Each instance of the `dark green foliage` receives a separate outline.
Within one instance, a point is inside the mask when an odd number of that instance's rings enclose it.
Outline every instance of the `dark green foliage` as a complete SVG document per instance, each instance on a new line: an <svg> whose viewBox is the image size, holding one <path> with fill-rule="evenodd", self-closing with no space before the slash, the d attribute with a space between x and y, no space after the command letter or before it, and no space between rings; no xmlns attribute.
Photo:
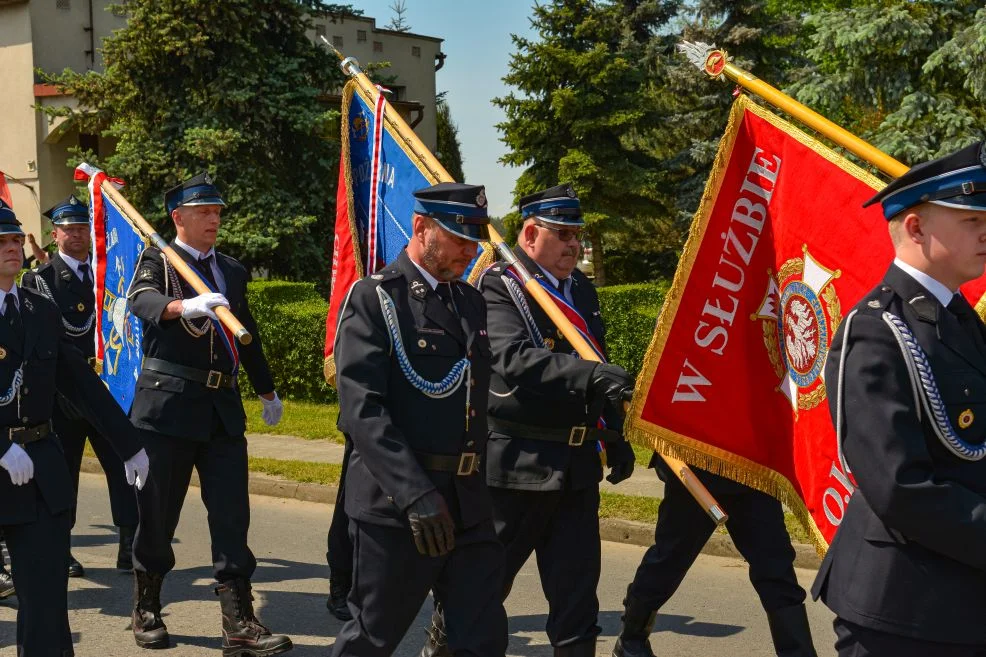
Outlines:
<svg viewBox="0 0 986 657"><path fill-rule="evenodd" d="M463 169L463 160L458 133L458 127L452 119L450 107L443 91L436 99L437 149L436 155L441 163L456 182L465 182L465 175Z"/></svg>
<svg viewBox="0 0 986 657"><path fill-rule="evenodd" d="M325 402L338 400L335 390L327 385L322 372L327 302L317 293L313 284L278 281L256 281L249 284L248 299L252 313L258 324L265 352L272 371L279 396L284 398ZM252 391L241 373L241 390Z"/></svg>
<svg viewBox="0 0 986 657"><path fill-rule="evenodd" d="M982 64L986 59L986 10L981 2L970 0L917 1L903 0L852 2L853 7L821 11L808 15L804 21L810 33L810 46L806 52L811 62L790 87L795 97L909 165L948 153L986 136L986 73Z"/></svg>
<svg viewBox="0 0 986 657"><path fill-rule="evenodd" d="M657 284L635 284L598 288L602 315L607 329L607 347L611 361L620 365L633 375L639 374L645 353L655 329L657 317L668 289L668 283Z"/></svg>
<svg viewBox="0 0 986 657"><path fill-rule="evenodd" d="M284 398L325 402L338 400L335 391L325 383L322 371L327 302L316 292L313 284L281 281L256 281L249 284L248 298L253 316L258 323L265 351L272 370L279 395ZM599 289L600 302L607 329L607 345L612 359L636 376L654 330L656 319L667 289L666 283L617 286ZM241 372L241 391L253 391Z"/></svg>
<svg viewBox="0 0 986 657"><path fill-rule="evenodd" d="M336 13L348 8L314 1L278 0L129 0L122 6L129 16L129 24L102 43L107 68L105 74L65 72L48 78L63 88L72 89L80 109L54 112L71 115L84 131L116 139L115 152L97 163L110 174L127 180L127 199L166 235L174 231L163 209L163 191L185 178L206 169L215 176L228 205L219 239L220 247L249 266L265 268L273 275L314 280L328 275L339 146L331 131L338 109L325 106L318 98L338 85L342 79L334 56L308 39L306 9Z"/></svg>

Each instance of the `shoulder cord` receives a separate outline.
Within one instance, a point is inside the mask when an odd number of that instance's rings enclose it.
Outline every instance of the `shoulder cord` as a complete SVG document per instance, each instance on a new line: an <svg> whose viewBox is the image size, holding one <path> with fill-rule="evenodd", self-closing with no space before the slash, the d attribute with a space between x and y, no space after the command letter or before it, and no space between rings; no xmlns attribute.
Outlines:
<svg viewBox="0 0 986 657"><path fill-rule="evenodd" d="M23 381L23 361L14 373L10 387L4 395L0 399L0 408L9 405L16 397L19 404L19 393L21 385ZM18 408L18 415L20 414L19 407Z"/></svg>
<svg viewBox="0 0 986 657"><path fill-rule="evenodd" d="M527 326L529 334L536 347L542 348L546 348L545 342L537 326L534 318L527 303L524 293L520 286L512 277L507 274L503 274L500 278L504 283L516 307L517 307Z"/></svg>
<svg viewBox="0 0 986 657"><path fill-rule="evenodd" d="M439 383L426 380L414 370L406 353L396 315L396 310L393 300L379 285L376 289L384 319L388 329L391 347L391 354L395 354L402 372L409 383L416 389L431 398L445 398L455 393L464 381L468 380L471 370L471 364L468 358L464 358L457 362L446 376ZM466 406L469 407L471 386L466 385Z"/></svg>
<svg viewBox="0 0 986 657"><path fill-rule="evenodd" d="M164 252L162 250L161 255L165 270L165 295L168 296L169 286L174 289L174 295L176 299L183 300L184 297L181 285L175 268L170 265ZM195 338L200 338L212 329L212 322L208 317L204 318L203 326L198 326L191 320L180 316L179 320L182 327L188 334Z"/></svg>
<svg viewBox="0 0 986 657"><path fill-rule="evenodd" d="M967 461L978 461L986 457L986 444L977 445L966 442L959 437L949 419L929 362L926 355L906 323L896 316L886 311L881 316L893 332L901 348L911 380L920 419L920 410L922 406L929 417L934 431L945 447L957 457Z"/></svg>
<svg viewBox="0 0 986 657"><path fill-rule="evenodd" d="M63 326L68 334L73 337L78 337L88 332L92 327L95 317L95 308L84 324L80 326L76 326L70 323L61 315ZM52 292L44 278L39 274L35 274L35 287L39 292L57 305Z"/></svg>

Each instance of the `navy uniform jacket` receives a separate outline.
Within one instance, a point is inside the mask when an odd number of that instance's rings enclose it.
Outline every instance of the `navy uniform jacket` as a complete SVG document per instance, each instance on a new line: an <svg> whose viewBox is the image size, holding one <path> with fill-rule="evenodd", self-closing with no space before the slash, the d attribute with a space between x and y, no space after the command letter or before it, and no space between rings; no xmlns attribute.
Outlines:
<svg viewBox="0 0 986 657"><path fill-rule="evenodd" d="M443 496L459 528L470 528L491 517L491 500L481 473L465 476L423 469L414 452L455 456L465 452L484 453L487 436L486 413L490 371L490 349L486 331L486 306L480 293L462 281L452 283L458 319L447 308L404 251L399 257L379 273L356 282L340 315L334 353L337 370L336 382L340 403L339 426L352 441L354 446L345 480L345 509L350 518L377 525L406 526L406 511L411 504L434 489ZM471 360L471 377L446 398L430 398L410 384L399 363L376 289L384 290L395 303L397 323L411 368L428 381L441 381L464 356ZM471 387L468 429L465 422L467 390Z"/></svg>
<svg viewBox="0 0 986 657"><path fill-rule="evenodd" d="M139 436L105 386L92 370L84 356L64 335L59 308L42 295L28 288L18 288L19 307L25 332L23 343L17 339L5 320L0 317L0 397L10 389L16 368L23 362L23 379L19 396L0 408L0 432L12 427L32 426L48 422L51 418L56 391L67 398L111 443L123 461L133 457L141 448ZM50 512L56 514L76 506L75 492L60 443L53 433L47 437L22 446L34 463L34 478L24 486L14 486L7 471L0 469L0 525L33 522L37 516L37 494L39 490ZM8 436L0 437L0 457L9 449Z"/></svg>
<svg viewBox="0 0 986 657"><path fill-rule="evenodd" d="M161 314L169 303L178 298L190 298L198 295L169 265L165 267L163 252L150 246L142 253L128 296L129 309L143 321L143 355L206 371L212 370L232 374L233 362L209 318L161 320ZM167 435L204 441L213 434L213 412L217 413L227 435L237 437L245 433L245 416L238 388L208 388L205 384L145 369L139 375L130 417L136 427ZM254 337L249 345L237 344L241 361L257 394L267 394L275 389L262 346L256 323L249 310L246 293L249 274L239 261L216 251L217 263L223 275L231 312ZM173 242L172 248L191 265L194 258Z"/></svg>
<svg viewBox="0 0 986 657"><path fill-rule="evenodd" d="M542 337L549 340L550 349L535 345L522 315L507 290L503 263L498 263L486 271L478 283L489 311L489 334L494 356L489 401L491 422L498 418L531 426L566 429L578 425L595 426L603 405L586 397L591 373L597 364L572 355L574 350L535 300L524 292L528 308ZM486 458L487 483L494 487L530 490L578 489L597 485L603 476L596 442L587 440L578 448L563 443L508 436L491 429ZM576 308L605 352L605 332L595 287L582 272L575 270L571 276L571 294ZM607 445L610 463L632 458L632 451L627 443L611 443ZM518 246L514 252L534 278L544 278L541 268ZM606 416L607 428L622 431L622 417L615 413Z"/></svg>
<svg viewBox="0 0 986 657"><path fill-rule="evenodd" d="M73 343L88 358L95 356L94 325L93 316L95 299L93 288L82 281L62 258L59 252L50 257L49 262L23 275L20 286L36 290L45 294L45 286L51 294L51 298L59 308L65 322L78 329L88 326L88 330L82 331L73 330L66 335Z"/></svg>
<svg viewBox="0 0 986 657"><path fill-rule="evenodd" d="M986 461L965 461L952 454L935 434L928 413L919 410L898 341L881 316L887 311L906 322L926 354L952 426L965 442L981 444L986 436L986 359L952 313L913 278L894 265L882 283L857 304L848 337L844 336L845 321L834 337L826 368L830 407L835 422L840 360L845 350L843 434L843 453L858 485L812 589L839 617L874 630L936 642L986 645ZM963 429L958 416L974 415L970 425Z"/></svg>

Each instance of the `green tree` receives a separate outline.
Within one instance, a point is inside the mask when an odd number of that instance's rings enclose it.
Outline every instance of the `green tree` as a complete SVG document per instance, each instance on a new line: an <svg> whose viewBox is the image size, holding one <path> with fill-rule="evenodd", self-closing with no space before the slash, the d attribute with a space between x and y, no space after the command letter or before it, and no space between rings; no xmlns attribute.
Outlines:
<svg viewBox="0 0 986 657"><path fill-rule="evenodd" d="M127 180L127 199L166 235L173 230L163 208L163 191L204 168L215 176L228 205L219 239L221 248L253 267L264 267L274 276L312 280L328 276L339 146L331 130L339 110L328 107L319 99L342 82L334 57L308 40L309 12L352 12L346 7L319 2L288 0L130 0L115 9L129 14L128 26L103 42L105 74L67 72L47 78L74 93L79 109L58 112L72 117L84 131L115 139L116 151L97 162L111 174ZM77 153L79 157L93 158L91 153Z"/></svg>
<svg viewBox="0 0 986 657"><path fill-rule="evenodd" d="M506 164L525 167L514 189L515 198L563 182L571 182L579 194L587 224L587 235L593 249L593 263L597 282L605 285L604 236L628 218L652 214L662 198L658 192L660 181L656 159L633 143L635 133L655 119L642 90L648 83L645 72L639 64L640 52L633 41L624 40L621 4L588 0L553 0L534 6L531 20L537 38L512 37L516 52L511 56L509 71L503 80L515 90L493 102L505 110L506 120L498 125L509 151L501 160ZM513 226L509 214L505 224Z"/></svg>
<svg viewBox="0 0 986 657"><path fill-rule="evenodd" d="M463 158L461 152L461 146L458 135L458 127L454 122L451 116L451 111L447 101L445 91L436 96L437 151L436 156L456 182L465 182L465 175L463 169Z"/></svg>
<svg viewBox="0 0 986 657"><path fill-rule="evenodd" d="M788 89L802 102L863 137L891 155L909 164L940 156L986 137L986 9L981 1L963 0L922 1L900 0L866 0L840 10L822 9L805 17L810 46L806 53L812 62Z"/></svg>
<svg viewBox="0 0 986 657"><path fill-rule="evenodd" d="M412 29L405 16L406 10L406 4L405 0L396 0L389 7L394 13L389 22L385 25L386 29L401 32L408 32Z"/></svg>

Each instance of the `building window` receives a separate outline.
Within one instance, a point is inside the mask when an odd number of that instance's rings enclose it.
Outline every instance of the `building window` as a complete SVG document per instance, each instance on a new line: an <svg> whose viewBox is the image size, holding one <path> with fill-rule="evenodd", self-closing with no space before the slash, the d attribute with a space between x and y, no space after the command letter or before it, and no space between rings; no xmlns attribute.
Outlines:
<svg viewBox="0 0 986 657"><path fill-rule="evenodd" d="M412 46L411 48L411 52L412 56L417 57L421 57L421 50L420 46Z"/></svg>
<svg viewBox="0 0 986 657"><path fill-rule="evenodd" d="M324 37L326 34L326 26L318 23L315 27L316 37Z"/></svg>
<svg viewBox="0 0 986 657"><path fill-rule="evenodd" d="M367 30L357 30L357 43L363 43L367 41Z"/></svg>
<svg viewBox="0 0 986 657"><path fill-rule="evenodd" d="M332 39L333 46L337 47L338 48L343 47L343 37L341 36L333 36Z"/></svg>
<svg viewBox="0 0 986 657"><path fill-rule="evenodd" d="M56 0L56 8L59 10L71 10L71 0Z"/></svg>
<svg viewBox="0 0 986 657"><path fill-rule="evenodd" d="M383 43L379 41L374 41L373 44L373 52L383 52Z"/></svg>

